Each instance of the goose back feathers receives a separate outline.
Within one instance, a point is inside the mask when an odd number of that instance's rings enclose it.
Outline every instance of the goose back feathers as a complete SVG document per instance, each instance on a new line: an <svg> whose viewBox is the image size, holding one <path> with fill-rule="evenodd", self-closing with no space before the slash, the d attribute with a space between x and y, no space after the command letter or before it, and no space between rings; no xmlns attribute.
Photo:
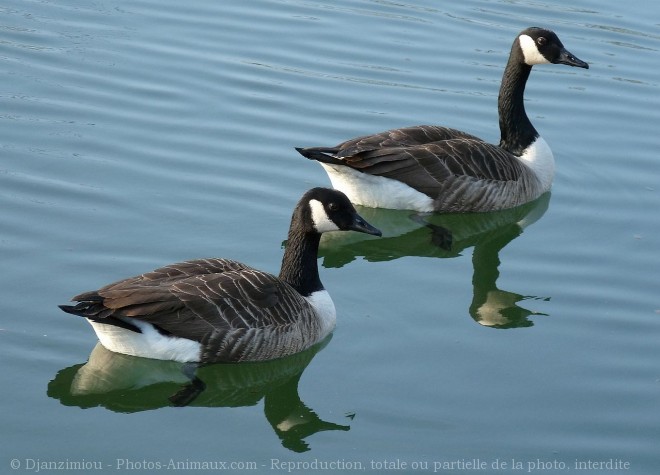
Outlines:
<svg viewBox="0 0 660 475"><path fill-rule="evenodd" d="M428 211L457 212L488 211L513 207L531 201L550 189L554 173L554 159L550 149L530 122L525 111L523 99L525 85L533 65L545 63L565 64L578 67L589 68L587 64L569 53L554 32L539 28L528 28L519 34L513 44L502 81L498 102L501 137L499 145L490 144L473 135L452 128L424 125L391 130L346 141L334 147L296 148L304 157L320 162L328 174L334 187L345 192L353 202L367 206Z"/></svg>
<svg viewBox="0 0 660 475"><path fill-rule="evenodd" d="M306 193L297 205L293 215L279 278L234 260L215 258L193 260L170 265L75 296L76 306L60 306L64 311L88 318L104 347L116 352L159 359L208 362L227 361L260 361L286 356L303 350L324 339L334 328L335 312L333 303L318 276L317 253L321 233L334 230L354 230L376 235L381 233L360 217L344 194L335 190L316 188Z"/></svg>

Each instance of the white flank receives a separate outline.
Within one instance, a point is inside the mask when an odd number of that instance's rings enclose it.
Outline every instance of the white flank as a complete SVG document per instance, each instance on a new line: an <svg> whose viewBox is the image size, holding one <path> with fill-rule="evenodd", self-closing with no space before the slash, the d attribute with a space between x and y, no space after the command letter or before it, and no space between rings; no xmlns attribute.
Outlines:
<svg viewBox="0 0 660 475"><path fill-rule="evenodd" d="M532 169L532 170L541 183L542 187L542 194L550 189L554 178L555 164L553 155L549 146L540 135L531 145L527 147L519 159Z"/></svg>
<svg viewBox="0 0 660 475"><path fill-rule="evenodd" d="M328 216L323 205L320 201L312 199L309 203L310 209L311 209L312 219L315 229L320 233L340 230L337 226Z"/></svg>
<svg viewBox="0 0 660 475"><path fill-rule="evenodd" d="M548 64L549 62L539 51L534 40L530 36L526 35L519 35L519 43L523 53L526 65L532 66L538 64Z"/></svg>
<svg viewBox="0 0 660 475"><path fill-rule="evenodd" d="M371 175L354 170L348 167L321 163L328 175L334 188L344 192L352 203L373 208L408 209L423 212L433 211L433 199L401 182L388 178Z"/></svg>
<svg viewBox="0 0 660 475"><path fill-rule="evenodd" d="M314 309L317 316L321 324L321 331L319 335L319 341L326 337L334 328L336 324L336 310L333 302L329 294L326 290L322 290L312 293L309 297L304 297Z"/></svg>
<svg viewBox="0 0 660 475"><path fill-rule="evenodd" d="M112 325L105 324L88 320L94 329L102 345L109 350L122 354L162 360L171 360L181 362L191 362L200 361L201 347L200 343L187 339L162 335L151 324L130 318L125 318L126 321L138 327L143 332L139 333Z"/></svg>

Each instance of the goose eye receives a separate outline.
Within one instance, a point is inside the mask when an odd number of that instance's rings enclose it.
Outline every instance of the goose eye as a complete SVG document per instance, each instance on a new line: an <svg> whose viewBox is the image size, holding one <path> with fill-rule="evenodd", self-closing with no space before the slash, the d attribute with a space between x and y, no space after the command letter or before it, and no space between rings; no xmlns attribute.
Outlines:
<svg viewBox="0 0 660 475"><path fill-rule="evenodd" d="M539 46L543 46L546 45L547 41L548 40L544 37L540 37L537 39L537 43Z"/></svg>
<svg viewBox="0 0 660 475"><path fill-rule="evenodd" d="M337 203L333 202L331 202L330 204L329 202L328 209L331 211L336 211L339 209L339 205Z"/></svg>

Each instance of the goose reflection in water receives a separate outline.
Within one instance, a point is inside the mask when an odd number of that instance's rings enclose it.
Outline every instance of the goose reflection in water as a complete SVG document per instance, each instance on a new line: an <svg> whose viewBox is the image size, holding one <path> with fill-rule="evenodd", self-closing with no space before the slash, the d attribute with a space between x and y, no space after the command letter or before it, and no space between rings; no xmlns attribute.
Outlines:
<svg viewBox="0 0 660 475"><path fill-rule="evenodd" d="M500 251L523 232L525 228L539 220L547 210L551 193L546 193L536 200L516 208L496 212L465 214L413 214L409 211L363 208L359 209L360 215L383 231L383 237L378 240L365 240L358 236L324 236L319 253L325 267L340 267L359 257L371 262L392 260L407 256L445 258L458 257L466 249L473 247L472 259L473 269L473 298L469 308L469 315L479 324L494 328L515 328L532 326L533 322L528 318L533 315L546 315L518 306L519 302L527 300L549 300L499 289L497 285L500 262Z"/></svg>
<svg viewBox="0 0 660 475"><path fill-rule="evenodd" d="M283 446L295 452L304 452L310 449L305 439L318 432L331 430L348 431L351 426L322 421L316 413L302 402L298 393L298 384L304 371L314 357L330 340L331 336L320 343L306 351L291 356L262 363L238 364L217 364L199 367L195 364L188 364L143 358L114 353L97 344L86 363L73 366L60 370L48 386L48 396L58 400L64 405L88 408L100 406L115 412L128 413L150 410L168 406L229 407L254 406L263 398L266 418L281 441Z"/></svg>

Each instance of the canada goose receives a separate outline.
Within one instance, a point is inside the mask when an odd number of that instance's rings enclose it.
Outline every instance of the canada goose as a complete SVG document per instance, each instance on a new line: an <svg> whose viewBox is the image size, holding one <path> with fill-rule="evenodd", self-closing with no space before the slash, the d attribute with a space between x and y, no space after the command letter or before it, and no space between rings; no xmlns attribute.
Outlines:
<svg viewBox="0 0 660 475"><path fill-rule="evenodd" d="M59 306L66 312L85 317L92 325L101 343L110 350L120 353L151 358L184 362L258 361L277 358L299 352L324 339L334 328L336 318L335 307L318 274L317 255L321 234L328 231L351 230L376 235L382 234L359 216L347 197L339 191L326 188L314 188L305 193L294 209L279 278L236 261L218 258L200 259L169 265L144 274L115 282L100 289L75 296L72 300L80 302L74 306Z"/></svg>
<svg viewBox="0 0 660 475"><path fill-rule="evenodd" d="M498 101L499 121L501 136L499 145L490 144L468 133L440 126L416 126L390 130L377 134L356 138L332 147L296 148L303 156L320 162L328 174L333 186L346 194L353 203L371 207L447 212L478 212L509 208L531 201L550 189L554 173L554 159L550 149L531 123L525 111L523 98L525 86L533 65L547 63L568 65L588 69L589 65L567 51L555 33L546 29L532 27L524 30L516 37L503 75Z"/></svg>

